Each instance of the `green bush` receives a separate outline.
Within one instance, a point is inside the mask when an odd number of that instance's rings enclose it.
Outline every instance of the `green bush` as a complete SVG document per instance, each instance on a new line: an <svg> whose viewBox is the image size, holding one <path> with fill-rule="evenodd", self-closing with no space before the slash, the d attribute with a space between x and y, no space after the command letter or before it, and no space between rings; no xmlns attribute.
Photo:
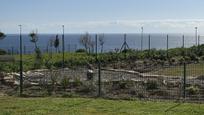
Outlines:
<svg viewBox="0 0 204 115"><path fill-rule="evenodd" d="M200 89L196 86L191 86L186 89L189 95L193 95L198 94L199 90Z"/></svg>
<svg viewBox="0 0 204 115"><path fill-rule="evenodd" d="M61 81L61 84L64 89L65 91L69 83L70 78L69 80L69 78L64 76Z"/></svg>
<svg viewBox="0 0 204 115"><path fill-rule="evenodd" d="M2 49L1 49L0 50L0 55L4 55L8 53L4 50Z"/></svg>
<svg viewBox="0 0 204 115"><path fill-rule="evenodd" d="M88 52L84 49L78 49L74 52L79 53L86 53Z"/></svg>

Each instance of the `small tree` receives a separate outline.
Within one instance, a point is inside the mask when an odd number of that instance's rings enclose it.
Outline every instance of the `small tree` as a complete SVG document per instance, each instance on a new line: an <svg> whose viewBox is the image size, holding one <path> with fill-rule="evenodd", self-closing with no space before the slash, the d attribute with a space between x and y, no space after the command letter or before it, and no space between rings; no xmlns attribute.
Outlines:
<svg viewBox="0 0 204 115"><path fill-rule="evenodd" d="M95 42L94 41L90 41L89 45L90 51L88 52L94 53L94 48Z"/></svg>
<svg viewBox="0 0 204 115"><path fill-rule="evenodd" d="M31 37L30 41L35 44L35 49L37 49L38 48L37 43L38 39L37 32L36 34L33 30L29 35Z"/></svg>
<svg viewBox="0 0 204 115"><path fill-rule="evenodd" d="M58 35L57 34L54 42L54 46L56 50L56 54L59 46L60 41L59 43L59 40Z"/></svg>
<svg viewBox="0 0 204 115"><path fill-rule="evenodd" d="M52 51L54 44L54 39L51 38L49 41L49 45L51 49L49 55L50 53L50 58L52 58Z"/></svg>
<svg viewBox="0 0 204 115"><path fill-rule="evenodd" d="M84 47L87 52L88 52L88 49L90 49L91 35L90 37L89 33L85 33L87 34L81 36L80 41L80 42ZM89 52L90 54L90 51Z"/></svg>
<svg viewBox="0 0 204 115"><path fill-rule="evenodd" d="M35 59L34 68L40 68L40 67L42 63L42 55L40 49L37 45L38 37L37 33L35 33L34 31L30 33L29 36L31 37L30 41L35 44L35 55L36 53Z"/></svg>
<svg viewBox="0 0 204 115"><path fill-rule="evenodd" d="M105 42L104 39L104 34L100 35L99 36L99 43L101 47L101 53L103 53L103 49L104 43Z"/></svg>

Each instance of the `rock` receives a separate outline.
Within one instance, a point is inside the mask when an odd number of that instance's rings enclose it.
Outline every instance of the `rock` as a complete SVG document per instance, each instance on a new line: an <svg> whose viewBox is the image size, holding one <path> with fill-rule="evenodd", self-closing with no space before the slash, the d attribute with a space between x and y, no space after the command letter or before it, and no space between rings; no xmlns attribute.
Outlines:
<svg viewBox="0 0 204 115"><path fill-rule="evenodd" d="M9 75L12 75L14 79L19 80L20 80L20 74L18 73L12 73ZM25 72L23 75L23 78L25 78Z"/></svg>
<svg viewBox="0 0 204 115"><path fill-rule="evenodd" d="M195 78L199 80L204 80L204 75L201 75L197 77Z"/></svg>
<svg viewBox="0 0 204 115"><path fill-rule="evenodd" d="M14 85L20 85L20 82L18 81L14 81Z"/></svg>
<svg viewBox="0 0 204 115"><path fill-rule="evenodd" d="M38 69L36 70L32 71L34 72L42 72L49 71L49 69Z"/></svg>
<svg viewBox="0 0 204 115"><path fill-rule="evenodd" d="M90 69L88 69L87 74L87 80L92 80L93 78L94 71Z"/></svg>

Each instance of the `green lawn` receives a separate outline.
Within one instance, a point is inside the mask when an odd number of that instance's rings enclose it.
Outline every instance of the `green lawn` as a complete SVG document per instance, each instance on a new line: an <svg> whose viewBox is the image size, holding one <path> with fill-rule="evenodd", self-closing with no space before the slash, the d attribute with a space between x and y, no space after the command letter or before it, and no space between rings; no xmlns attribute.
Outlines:
<svg viewBox="0 0 204 115"><path fill-rule="evenodd" d="M174 67L164 68L157 71L154 70L154 71L150 73L154 74L162 75L173 76L181 76L183 75L184 67L182 66L176 66ZM200 64L187 64L186 69L186 75L189 76L197 76L204 75L204 64L202 63L198 63Z"/></svg>
<svg viewBox="0 0 204 115"><path fill-rule="evenodd" d="M166 114L171 115L203 115L204 113L204 104L181 103L165 102L161 102L139 101L135 101L113 100L100 99L82 98L56 98L52 97L44 98L28 98L6 97L0 97L0 115L8 115L23 114L27 115L34 114L40 115L38 114L46 114L53 115L57 114L62 115L93 115L100 114L98 115L105 114L113 114L117 115L124 114L128 114L133 115L131 114L142 115L162 115Z"/></svg>

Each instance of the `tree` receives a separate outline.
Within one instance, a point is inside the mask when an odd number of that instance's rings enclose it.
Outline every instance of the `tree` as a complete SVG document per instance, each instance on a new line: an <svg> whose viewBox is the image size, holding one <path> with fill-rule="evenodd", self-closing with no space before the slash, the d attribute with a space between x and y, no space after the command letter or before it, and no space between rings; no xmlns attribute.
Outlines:
<svg viewBox="0 0 204 115"><path fill-rule="evenodd" d="M35 57L34 68L36 68L36 69L41 67L42 61L42 56L40 48L37 46L38 37L37 33L35 33L34 31L30 33L29 36L31 37L30 41L35 44L35 55L36 53Z"/></svg>
<svg viewBox="0 0 204 115"><path fill-rule="evenodd" d="M95 42L94 41L90 41L89 43L89 47L90 49L89 53L92 52L90 53L94 53L94 48Z"/></svg>
<svg viewBox="0 0 204 115"><path fill-rule="evenodd" d="M85 33L87 34L81 36L80 41L80 42L84 47L87 53L88 51L89 48L89 52L90 54L90 49L91 39L91 35L90 37L89 33Z"/></svg>
<svg viewBox="0 0 204 115"><path fill-rule="evenodd" d="M54 42L54 46L56 50L56 54L59 46L59 39L57 34Z"/></svg>
<svg viewBox="0 0 204 115"><path fill-rule="evenodd" d="M3 32L0 32L0 39L4 39L6 36Z"/></svg>
<svg viewBox="0 0 204 115"><path fill-rule="evenodd" d="M105 41L104 40L104 34L100 35L99 36L99 43L101 47L101 53L103 53L103 46Z"/></svg>
<svg viewBox="0 0 204 115"><path fill-rule="evenodd" d="M35 49L39 48L37 46L37 44L38 39L37 32L36 34L33 30L29 35L31 37L30 41L35 44Z"/></svg>
<svg viewBox="0 0 204 115"><path fill-rule="evenodd" d="M49 45L51 49L49 54L50 54L51 59L52 57L52 48L54 45L54 39L51 38L49 41Z"/></svg>

